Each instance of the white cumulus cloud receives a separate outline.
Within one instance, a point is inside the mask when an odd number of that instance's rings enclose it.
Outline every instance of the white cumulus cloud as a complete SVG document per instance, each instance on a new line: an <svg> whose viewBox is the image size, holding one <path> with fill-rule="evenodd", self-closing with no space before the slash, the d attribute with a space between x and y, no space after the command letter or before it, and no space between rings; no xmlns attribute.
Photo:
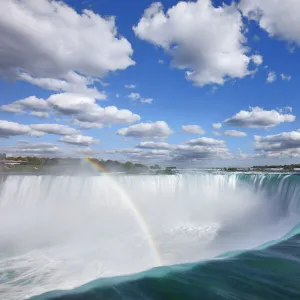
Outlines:
<svg viewBox="0 0 300 300"><path fill-rule="evenodd" d="M212 125L213 129L217 129L215 130L221 129L222 125L221 123L213 123Z"/></svg>
<svg viewBox="0 0 300 300"><path fill-rule="evenodd" d="M103 100L107 98L105 92L100 92L97 88L93 87L88 87L93 84L96 80L89 77L82 76L72 71L70 71L65 75L60 78L53 78L41 77L43 78L33 77L26 73L20 73L17 79L22 80L45 89L59 92L63 91L64 92L71 92L80 94L95 98L99 100Z"/></svg>
<svg viewBox="0 0 300 300"><path fill-rule="evenodd" d="M139 22L133 29L135 33L139 38L161 47L173 57L172 65L177 68L186 70L186 78L194 82L196 85L203 86L207 84L223 84L227 78L241 78L249 74L248 65L251 59L248 55L248 49L245 47L246 39L243 33L243 24L242 17L236 6L233 4L229 6L214 7L210 0L200 0L193 2L187 2L181 1L165 12L161 3L157 2L152 4L144 13Z"/></svg>
<svg viewBox="0 0 300 300"><path fill-rule="evenodd" d="M141 95L140 94L136 92L133 92L129 94L128 97L130 99L134 101L140 99L141 97Z"/></svg>
<svg viewBox="0 0 300 300"><path fill-rule="evenodd" d="M250 110L248 111L241 110L240 112L230 118L227 119L223 122L229 125L238 127L253 128L268 128L277 126L281 123L288 122L294 122L296 118L294 115L281 113L275 110L265 110L259 107L250 107Z"/></svg>
<svg viewBox="0 0 300 300"><path fill-rule="evenodd" d="M201 135L205 134L205 131L198 125L183 125L181 128L181 133L192 134L197 134Z"/></svg>
<svg viewBox="0 0 300 300"><path fill-rule="evenodd" d="M36 111L45 111L49 110L48 104L47 103L44 99L38 98L34 96L31 96L17 101L15 101L9 104L3 105L1 106L1 110L6 112L17 113L24 113L31 110Z"/></svg>
<svg viewBox="0 0 300 300"><path fill-rule="evenodd" d="M277 80L277 76L276 73L271 71L271 72L268 73L267 80L266 78L267 83L271 83Z"/></svg>
<svg viewBox="0 0 300 300"><path fill-rule="evenodd" d="M152 104L153 103L153 99L151 98L142 98L140 101L141 103L146 104Z"/></svg>
<svg viewBox="0 0 300 300"><path fill-rule="evenodd" d="M174 146L164 142L141 142L135 147L142 149L151 149L164 150L168 150L173 148Z"/></svg>
<svg viewBox="0 0 300 300"><path fill-rule="evenodd" d="M261 55L255 54L257 55L252 55L251 58L254 63L254 64L258 65L261 65L263 62L263 57Z"/></svg>
<svg viewBox="0 0 300 300"><path fill-rule="evenodd" d="M0 1L0 25L2 29L0 33L1 54L0 59L0 73L3 77L23 80L41 87L57 91L81 92L100 99L106 96L93 88L87 86L94 81L89 77L101 77L111 71L122 70L136 63L130 58L133 52L130 42L118 34L114 17L103 17L89 10L83 10L81 14L61 1L35 0L10 0L8 1Z"/></svg>
<svg viewBox="0 0 300 300"><path fill-rule="evenodd" d="M132 84L129 84L125 85L125 88L130 89L135 89L136 87L136 85Z"/></svg>
<svg viewBox="0 0 300 300"><path fill-rule="evenodd" d="M169 127L167 123L163 121L158 121L154 123L142 123L134 125L129 126L128 128L124 128L117 131L117 134L123 136L138 138L165 138L172 134L173 132Z"/></svg>
<svg viewBox="0 0 300 300"><path fill-rule="evenodd" d="M133 92L131 93L127 96L127 97L133 101L137 101L137 99L140 103L145 104L152 104L153 100L152 98L144 98L139 94L141 93Z"/></svg>
<svg viewBox="0 0 300 300"><path fill-rule="evenodd" d="M219 159L223 159L232 157L231 153L229 151L224 144L220 146L216 145L181 145L177 146L173 153L172 153L174 161L185 161L204 160L217 158Z"/></svg>
<svg viewBox="0 0 300 300"><path fill-rule="evenodd" d="M65 125L55 124L34 124L29 126L36 131L50 134L63 135L72 135L77 133L79 132L75 129Z"/></svg>
<svg viewBox="0 0 300 300"><path fill-rule="evenodd" d="M225 137L226 136L237 137L244 137L248 135L244 132L235 130L228 130L224 132Z"/></svg>
<svg viewBox="0 0 300 300"><path fill-rule="evenodd" d="M203 138L194 139L187 141L186 144L193 146L212 146L225 147L226 144L225 141L221 140L217 140L212 138L202 137Z"/></svg>
<svg viewBox="0 0 300 300"><path fill-rule="evenodd" d="M32 129L27 125L23 125L18 123L6 121L7 120L0 120L0 137L5 138L7 138L11 136L25 135L29 135L31 133Z"/></svg>
<svg viewBox="0 0 300 300"><path fill-rule="evenodd" d="M29 114L35 116L39 118L49 118L49 113L45 112L33 111Z"/></svg>
<svg viewBox="0 0 300 300"><path fill-rule="evenodd" d="M89 127L95 127L95 124L107 125L120 124L128 124L133 123L140 120L140 116L131 112L131 111L124 109L119 109L114 106L109 106L103 108L96 103L95 99L85 96L69 93L63 93L59 94L55 94L50 96L47 101L54 111L62 115L72 116L75 121L84 122L84 127L88 127L88 123L92 123L93 125Z"/></svg>
<svg viewBox="0 0 300 300"><path fill-rule="evenodd" d="M90 136L86 136L78 134L79 135L67 135L60 138L59 141L62 142L69 144L81 146L88 146L99 143L99 141Z"/></svg>
<svg viewBox="0 0 300 300"><path fill-rule="evenodd" d="M300 134L299 129L298 131L284 132L278 134L265 136L255 136L255 149L261 153L265 154L268 157L300 157Z"/></svg>
<svg viewBox="0 0 300 300"><path fill-rule="evenodd" d="M288 75L281 73L280 75L282 80L290 81L291 80L291 76L289 75Z"/></svg>
<svg viewBox="0 0 300 300"><path fill-rule="evenodd" d="M252 20L257 21L260 27L266 31L270 36L279 38L280 39L287 40L288 42L300 44L300 2L297 0L283 0L285 1L277 0L241 0L239 6L245 16Z"/></svg>
<svg viewBox="0 0 300 300"><path fill-rule="evenodd" d="M24 141L20 142L19 140L19 143L15 146L11 146L5 147L1 150L4 151L8 154L19 155L36 155L41 156L45 155L48 156L60 154L62 151L56 144L50 143L32 143L28 141Z"/></svg>

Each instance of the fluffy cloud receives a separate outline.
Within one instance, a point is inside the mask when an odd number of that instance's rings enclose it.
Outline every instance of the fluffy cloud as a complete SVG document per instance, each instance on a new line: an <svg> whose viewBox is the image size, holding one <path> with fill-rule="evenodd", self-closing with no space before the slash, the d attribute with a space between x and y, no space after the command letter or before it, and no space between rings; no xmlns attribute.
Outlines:
<svg viewBox="0 0 300 300"><path fill-rule="evenodd" d="M143 160L167 161L171 161L175 163L180 162L194 161L198 160L215 159L223 159L232 158L233 154L228 151L225 141L223 141L207 138L200 138L202 139L193 140L189 141L182 145L173 145L163 142L141 142L134 148L120 149L107 151L104 153L111 154L120 154L130 158L129 159L143 162Z"/></svg>
<svg viewBox="0 0 300 300"><path fill-rule="evenodd" d="M268 82L266 83L271 83L277 80L277 76L275 72L269 72L266 80Z"/></svg>
<svg viewBox="0 0 300 300"><path fill-rule="evenodd" d="M2 105L1 108L3 111L15 113L26 113L30 110L41 113L30 112L30 114L40 117L49 117L50 112L60 115L65 115L73 118L72 122L78 125L82 128L88 129L89 128L100 128L104 125L123 124L130 124L140 120L140 116L131 112L131 111L124 109L119 110L118 108L114 106L102 107L97 104L95 99L93 98L78 94L70 93L60 93L51 95L47 100L37 98L33 96L25 99L19 100L7 105Z"/></svg>
<svg viewBox="0 0 300 300"><path fill-rule="evenodd" d="M157 161L166 161L170 159L170 151L166 150L154 149L155 150L145 151L144 151L137 153L131 155L131 158L137 161L143 162L144 160Z"/></svg>
<svg viewBox="0 0 300 300"><path fill-rule="evenodd" d="M254 64L259 65L261 65L263 62L263 57L260 55L255 54L257 55L252 55L251 58L254 63Z"/></svg>
<svg viewBox="0 0 300 300"><path fill-rule="evenodd" d="M141 142L136 146L137 148L146 149L151 149L164 150L168 150L174 148L174 146L164 142Z"/></svg>
<svg viewBox="0 0 300 300"><path fill-rule="evenodd" d="M266 31L270 36L274 36L288 41L294 43L300 44L300 2L297 0L286 0L282 1L276 0L241 0L239 6L245 16L252 20L258 21L260 27Z"/></svg>
<svg viewBox="0 0 300 300"><path fill-rule="evenodd" d="M227 148L225 141L208 138L206 137L188 141L182 145L173 145L163 142L142 142L137 145L135 149L119 149L114 151L110 151L111 155L116 153L121 154L128 156L132 159L138 160L149 159L160 161L172 160L174 163L179 162L192 161L210 159L221 159L232 158L234 154L231 154Z"/></svg>
<svg viewBox="0 0 300 300"><path fill-rule="evenodd" d="M11 136L26 135L30 135L32 131L32 130L30 127L30 126L19 124L20 123L11 122L4 120L0 120L0 137L3 138L7 138Z"/></svg>
<svg viewBox="0 0 300 300"><path fill-rule="evenodd" d="M135 89L136 87L136 85L130 84L126 85L125 84L125 88L130 89Z"/></svg>
<svg viewBox="0 0 300 300"><path fill-rule="evenodd" d="M132 101L138 100L142 97L141 96L139 93L133 92L129 94L128 97L129 99L134 100Z"/></svg>
<svg viewBox="0 0 300 300"><path fill-rule="evenodd" d="M133 51L129 42L123 37L119 36L115 24L115 19L111 17L104 18L88 10L84 10L81 15L61 1L55 1L42 0L38 1L28 0L21 1L16 0L0 1L0 27L3 29L0 34L1 53L0 62L0 74L4 77L24 80L42 87L58 91L68 91L92 94L96 99L105 97L95 89L86 87L90 84L89 79L83 77L100 77L111 71L126 69L135 63L131 58Z"/></svg>
<svg viewBox="0 0 300 300"><path fill-rule="evenodd" d="M125 156L131 160L139 162L143 162L146 160L154 161L158 160L161 161L161 160L165 161L170 159L170 152L169 150L161 149L155 149L147 151L143 151L138 149L133 148L128 148L126 149L120 149L108 151L104 152L107 154L120 154Z"/></svg>
<svg viewBox="0 0 300 300"><path fill-rule="evenodd" d="M131 112L131 111L124 109L119 110L114 106L110 106L103 108L99 106L93 98L88 97L70 93L53 94L48 98L48 102L51 107L59 114L72 116L76 120L84 123L87 129L87 123L106 125L119 124L128 124L133 123L140 120L140 116Z"/></svg>
<svg viewBox="0 0 300 300"><path fill-rule="evenodd" d="M181 128L181 133L192 134L197 134L201 135L205 134L205 131L198 125L183 125Z"/></svg>
<svg viewBox="0 0 300 300"><path fill-rule="evenodd" d="M248 65L251 59L247 54L248 50L245 46L246 39L243 33L243 25L242 16L234 4L229 6L214 7L210 0L199 0L195 2L179 2L165 13L161 3L153 3L144 13L138 24L133 29L135 33L139 38L150 42L161 47L173 57L172 65L177 68L187 70L186 74L186 78L192 81L197 85L202 86L208 84L223 84L227 78L241 78L249 74Z"/></svg>
<svg viewBox="0 0 300 300"><path fill-rule="evenodd" d="M51 143L31 143L27 141L22 141L22 143L19 143L15 146L4 147L1 151L6 150L4 151L8 154L12 154L17 155L15 154L22 155L54 155L58 154L62 152L60 148L56 145Z"/></svg>
<svg viewBox="0 0 300 300"><path fill-rule="evenodd" d="M30 126L33 130L44 133L60 135L72 135L77 133L79 132L75 129L65 125L55 124L34 124Z"/></svg>
<svg viewBox="0 0 300 300"><path fill-rule="evenodd" d="M131 92L133 93L130 93L127 97L133 101L135 101L139 100L140 103L145 104L152 104L153 100L152 98L143 98L140 94L136 92Z"/></svg>
<svg viewBox="0 0 300 300"><path fill-rule="evenodd" d="M298 131L293 131L291 132L284 132L279 134L266 136L265 137L259 136L255 136L255 148L258 150L268 150L268 151L272 150L274 151L291 149L300 147L300 132Z"/></svg>
<svg viewBox="0 0 300 300"><path fill-rule="evenodd" d="M2 105L1 108L2 111L12 113L25 113L22 108L18 105L13 103L10 104Z"/></svg>
<svg viewBox="0 0 300 300"><path fill-rule="evenodd" d="M284 122L294 122L296 118L293 114L282 114L276 110L272 110L268 111L258 107L250 107L250 111L245 111L243 110L238 113L232 117L225 120L224 122L228 125L240 127L251 128L268 128L276 126Z"/></svg>
<svg viewBox="0 0 300 300"><path fill-rule="evenodd" d="M128 128L124 128L117 131L117 134L123 136L138 138L165 138L172 134L173 132L169 127L166 122L162 121L158 121L154 123L142 123L130 126Z"/></svg>
<svg viewBox="0 0 300 300"><path fill-rule="evenodd" d="M290 81L291 80L291 76L290 75L286 75L282 73L283 74L280 74L282 80Z"/></svg>
<svg viewBox="0 0 300 300"><path fill-rule="evenodd" d="M47 102L43 99L38 98L34 96L31 96L24 99L19 100L6 105L2 105L1 108L2 111L14 113L24 113L28 110L39 111L47 111L49 108Z"/></svg>
<svg viewBox="0 0 300 300"><path fill-rule="evenodd" d="M45 112L34 111L29 114L37 117L40 118L49 118L49 113Z"/></svg>
<svg viewBox="0 0 300 300"><path fill-rule="evenodd" d="M224 140L217 140L212 138L202 137L203 138L194 139L187 141L185 145L177 145L172 153L173 160L178 161L204 160L205 159L221 159L232 158L233 156L229 151Z"/></svg>
<svg viewBox="0 0 300 300"><path fill-rule="evenodd" d="M133 148L124 148L126 149L122 149L108 150L104 152L107 154L124 154L129 155L138 153L142 152L141 150Z"/></svg>
<svg viewBox="0 0 300 300"><path fill-rule="evenodd" d="M186 144L193 146L213 146L224 147L226 146L225 141L221 140L217 140L212 138L202 137L203 138L194 139L187 141Z"/></svg>
<svg viewBox="0 0 300 300"><path fill-rule="evenodd" d="M268 156L276 157L281 156L300 157L300 131L293 131L291 132L284 132L279 134L266 136L262 137L263 136L255 136L255 150L260 151Z"/></svg>
<svg viewBox="0 0 300 300"><path fill-rule="evenodd" d="M223 147L224 146L219 147L215 145L199 146L184 145L180 145L178 146L177 146L173 153L173 159L176 161L198 160L209 159L217 158L220 159L230 158L233 156L232 155L225 146Z"/></svg>
<svg viewBox="0 0 300 300"><path fill-rule="evenodd" d="M26 73L22 73L18 75L18 79L25 81L34 85L36 85L44 89L60 92L62 91L67 92L71 92L80 94L95 98L95 99L102 100L106 99L106 93L98 91L95 87L88 87L93 84L95 80L89 77L82 76L70 70L66 75L59 79L53 78L41 77L43 78L35 78L30 75Z"/></svg>
<svg viewBox="0 0 300 300"><path fill-rule="evenodd" d="M24 135L28 135L32 136L39 137L44 135L44 133L39 131L34 130L34 129L27 125L23 125L18 123L6 121L7 120L0 120L0 138L8 138L12 136Z"/></svg>
<svg viewBox="0 0 300 300"><path fill-rule="evenodd" d="M79 126L81 130L82 129L86 129L97 128L102 128L103 126L103 125L98 123L84 122L79 121L75 119L75 120L70 121L72 122L72 123Z"/></svg>
<svg viewBox="0 0 300 300"><path fill-rule="evenodd" d="M244 132L235 130L228 130L224 132L225 137L226 136L237 137L244 137L248 135Z"/></svg>
<svg viewBox="0 0 300 300"><path fill-rule="evenodd" d="M221 123L213 123L212 125L213 129L217 129L215 130L221 129L222 125Z"/></svg>
<svg viewBox="0 0 300 300"><path fill-rule="evenodd" d="M153 99L151 98L144 98L140 100L141 103L146 104L152 104L153 103Z"/></svg>
<svg viewBox="0 0 300 300"><path fill-rule="evenodd" d="M90 136L85 136L81 135L77 134L79 135L67 135L60 138L59 141L62 142L69 144L81 146L88 146L99 143L99 141Z"/></svg>
<svg viewBox="0 0 300 300"><path fill-rule="evenodd" d="M29 154L56 154L61 152L61 149L54 144L50 143L36 143L32 144L19 144L17 148L19 152Z"/></svg>

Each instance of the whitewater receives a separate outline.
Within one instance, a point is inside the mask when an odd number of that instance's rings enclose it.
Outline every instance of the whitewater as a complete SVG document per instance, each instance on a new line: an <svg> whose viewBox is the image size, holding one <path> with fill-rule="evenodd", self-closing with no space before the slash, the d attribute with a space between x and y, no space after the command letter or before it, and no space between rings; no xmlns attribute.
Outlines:
<svg viewBox="0 0 300 300"><path fill-rule="evenodd" d="M176 269L179 265L188 266L210 260L218 261L226 259L230 253L241 252L264 245L277 244L286 234L294 232L299 220L300 208L300 176L295 174L253 173L221 173L191 172L176 175L104 176L60 176L42 175L38 176L22 175L1 176L0 184L0 298L10 300L25 299L51 291L74 289L100 278L110 278L122 275L134 274L155 268L152 272L153 276L161 276Z"/></svg>

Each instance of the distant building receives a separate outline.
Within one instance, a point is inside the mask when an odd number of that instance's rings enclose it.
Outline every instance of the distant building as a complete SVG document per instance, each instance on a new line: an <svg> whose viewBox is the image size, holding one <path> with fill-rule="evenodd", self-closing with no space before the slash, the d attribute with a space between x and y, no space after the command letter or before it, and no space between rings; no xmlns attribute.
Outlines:
<svg viewBox="0 0 300 300"><path fill-rule="evenodd" d="M5 166L9 167L17 165L21 165L23 163L19 161L6 160L2 160L2 162L3 162Z"/></svg>
<svg viewBox="0 0 300 300"><path fill-rule="evenodd" d="M3 159L1 160L6 159L6 154L4 153L0 153L0 159Z"/></svg>

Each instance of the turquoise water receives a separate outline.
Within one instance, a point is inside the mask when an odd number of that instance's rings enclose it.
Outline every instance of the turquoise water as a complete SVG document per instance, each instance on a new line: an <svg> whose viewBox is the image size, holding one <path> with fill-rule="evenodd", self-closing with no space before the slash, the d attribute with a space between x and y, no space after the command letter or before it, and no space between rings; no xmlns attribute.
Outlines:
<svg viewBox="0 0 300 300"><path fill-rule="evenodd" d="M72 291L64 292L52 292L32 299L159 299L250 299L263 299L267 300L280 299L300 299L300 253L299 249L300 241L300 235L296 235L289 239L266 249L249 251L228 259L211 261L199 264L183 271L171 271L162 276L156 276L146 273L140 278L130 277L122 279L115 279L99 280Z"/></svg>
<svg viewBox="0 0 300 300"><path fill-rule="evenodd" d="M0 214L20 206L23 214L31 212L25 221L17 214L18 220L10 226L0 218L0 225L5 225L14 238L10 241L0 229L0 250L6 249L5 239L17 249L16 253L7 257L0 252L0 294L3 299L164 299L300 299L300 227L299 223L300 209L300 176L292 174L218 174L196 173L173 176L121 176L113 179L117 186L101 178L86 178L34 176L29 178L19 177L5 179L0 190ZM126 216L129 210L123 210L113 193L116 189L128 192L126 196L139 210L158 249L163 266L156 264L149 250L149 243L135 235L134 239L123 237L136 228L135 221L131 224ZM58 218L48 227L47 216L56 217L59 213L64 220L72 211L72 218L68 220L67 225ZM108 220L116 223L107 235L101 228L106 226ZM34 223L27 222L43 212L46 203L46 213ZM23 230L21 236L17 234L22 228L30 228L30 235L26 236L28 231ZM93 214L82 209L92 204ZM108 252L103 251L104 244L109 244ZM115 253L124 253L124 261ZM114 237L120 231L120 242ZM101 200L100 210L95 212L99 205L99 196ZM107 221L99 222L108 214ZM75 207L81 203L85 199L84 206ZM35 228L40 223L41 231ZM86 212L88 217L80 219ZM65 183L57 189L60 182ZM115 229L118 222L121 227ZM15 243L19 238L22 243ZM93 227L86 226L90 222ZM76 228L75 221L79 224Z"/></svg>

